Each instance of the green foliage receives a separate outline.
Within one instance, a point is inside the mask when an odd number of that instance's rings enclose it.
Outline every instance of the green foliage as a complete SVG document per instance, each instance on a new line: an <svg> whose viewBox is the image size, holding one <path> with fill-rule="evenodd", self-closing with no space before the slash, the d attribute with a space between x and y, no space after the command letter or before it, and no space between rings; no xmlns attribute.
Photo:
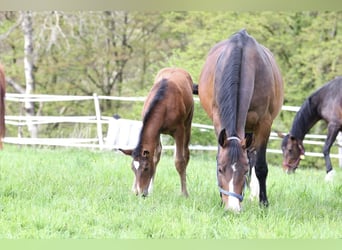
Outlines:
<svg viewBox="0 0 342 250"><path fill-rule="evenodd" d="M79 149L62 149L19 147L6 145L0 156L0 237L4 239L120 239L280 239L338 239L342 233L341 195L342 171L338 168L334 183L324 183L324 171L306 170L299 169L295 175L285 175L279 167L270 166L267 183L270 206L266 209L260 208L257 201L248 200L249 190L246 190L246 197L243 203L243 211L239 214L224 212L220 204L220 200L216 184L216 174L215 153L192 153L187 172L187 181L190 197L186 199L180 195L180 181L171 156L163 154L156 173L154 192L146 198L137 197L130 192L133 179L133 173L130 168L130 158L118 152L104 152Z"/></svg>
<svg viewBox="0 0 342 250"><path fill-rule="evenodd" d="M94 93L101 95L128 96L146 96L158 71L163 67L176 66L184 68L192 75L193 81L197 82L207 54L212 46L240 29L244 28L261 43L272 51L281 69L285 85L285 96L284 105L299 106L316 89L342 72L342 11L301 11L291 12L251 11L247 12L225 11L189 11L133 12L115 11L98 12L72 11L74 12L33 12L36 93L45 94L90 95ZM24 87L23 48L23 36L19 24L0 44L1 61L5 65L7 76ZM38 103L34 106L44 115L82 115L93 114L93 102L74 106L67 103L45 104L41 107ZM101 106L102 114L110 116L117 113L129 119L140 119L142 103L102 101ZM14 26L20 16L20 12L0 12L0 34L4 34ZM272 128L288 133L295 113L285 111L280 113ZM215 144L214 134L195 130L191 139L193 144ZM61 131L59 126L40 126L40 137L56 134L71 134L75 128L70 128L67 132ZM196 104L194 123L212 124L200 106ZM8 102L6 106L8 115L23 114L22 106ZM323 134L327 131L323 123L319 123L309 133ZM16 128L9 127L8 134L16 134ZM7 86L7 92L16 92L12 86Z"/></svg>

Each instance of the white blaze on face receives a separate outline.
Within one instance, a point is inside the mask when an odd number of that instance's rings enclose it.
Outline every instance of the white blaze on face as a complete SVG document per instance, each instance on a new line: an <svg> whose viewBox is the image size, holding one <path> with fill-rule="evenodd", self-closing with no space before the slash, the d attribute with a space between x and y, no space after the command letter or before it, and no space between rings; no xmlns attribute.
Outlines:
<svg viewBox="0 0 342 250"><path fill-rule="evenodd" d="M138 169L140 165L141 164L137 161L133 161L133 166L134 166L137 171Z"/></svg>
<svg viewBox="0 0 342 250"><path fill-rule="evenodd" d="M234 173L235 171L236 173L237 168L236 170L236 163L235 163L231 166Z"/></svg>
<svg viewBox="0 0 342 250"><path fill-rule="evenodd" d="M228 197L228 204L227 208L236 212L239 212L241 209L240 203L239 199L230 195ZM235 193L233 182L234 181L233 178L232 178L229 183L229 191ZM232 168L234 166L233 164Z"/></svg>

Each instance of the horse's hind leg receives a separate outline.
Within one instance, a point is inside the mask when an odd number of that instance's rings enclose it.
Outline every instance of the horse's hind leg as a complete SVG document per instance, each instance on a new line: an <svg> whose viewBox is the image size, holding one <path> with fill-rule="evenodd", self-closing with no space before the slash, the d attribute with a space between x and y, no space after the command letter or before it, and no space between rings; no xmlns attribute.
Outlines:
<svg viewBox="0 0 342 250"><path fill-rule="evenodd" d="M189 142L190 138L190 133L188 133L183 129L178 129L174 136L176 144L175 163L176 168L179 174L181 182L181 188L182 194L186 197L188 197L188 193L186 183L186 170L189 159L189 155L190 153L188 147Z"/></svg>

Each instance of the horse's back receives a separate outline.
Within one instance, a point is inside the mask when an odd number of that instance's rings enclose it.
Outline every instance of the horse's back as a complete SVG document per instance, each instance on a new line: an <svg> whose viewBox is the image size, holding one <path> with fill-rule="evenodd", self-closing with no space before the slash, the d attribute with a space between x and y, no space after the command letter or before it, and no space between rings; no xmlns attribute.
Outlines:
<svg viewBox="0 0 342 250"><path fill-rule="evenodd" d="M191 121L193 113L194 105L192 90L193 90L193 82L191 76L188 72L183 69L179 68L164 68L160 70L155 78L155 81L149 94L144 105L143 116L150 109L153 101L158 91L160 91L161 85L164 84L166 89L162 99L158 103L158 108L155 109L159 112L155 112L155 116L160 116L159 120L163 121L164 124L163 127L174 127L179 125L181 121L187 122Z"/></svg>
<svg viewBox="0 0 342 250"><path fill-rule="evenodd" d="M284 94L284 86L280 70L271 51L263 45L256 43L257 53L254 59L255 63L255 68L254 91L250 106L250 109L263 110L267 110L269 115L272 120L277 116L280 111L283 104Z"/></svg>
<svg viewBox="0 0 342 250"><path fill-rule="evenodd" d="M324 120L328 122L332 122L342 124L342 77L339 76L325 84L320 88L312 94L311 98L313 102L319 103L318 110Z"/></svg>
<svg viewBox="0 0 342 250"><path fill-rule="evenodd" d="M200 75L198 87L198 93L202 106L210 118L213 119L213 111L214 89L215 70L216 68L217 60L223 49L227 41L228 40L224 40L215 45L209 52L208 54Z"/></svg>
<svg viewBox="0 0 342 250"><path fill-rule="evenodd" d="M240 87L243 91L240 91L240 100L250 100L248 105L239 108L242 113L255 110L259 114L266 111L262 111L268 108L267 112L273 120L281 109L283 102L283 83L279 67L278 67L272 54L267 48L260 44L244 30L238 32L228 39L217 44L210 50L200 76L198 90L200 99L203 107L211 119L213 119L213 108L218 105L215 100L214 92L215 78L221 77L217 71L218 63L224 63L222 57L228 61L232 51L236 46L240 46L242 50L242 55L240 69ZM242 37L243 41L236 42L236 36Z"/></svg>

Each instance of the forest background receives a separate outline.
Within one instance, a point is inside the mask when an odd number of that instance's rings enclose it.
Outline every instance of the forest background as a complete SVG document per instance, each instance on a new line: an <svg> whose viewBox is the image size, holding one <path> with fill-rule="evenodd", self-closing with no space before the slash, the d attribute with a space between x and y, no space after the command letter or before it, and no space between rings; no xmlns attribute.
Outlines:
<svg viewBox="0 0 342 250"><path fill-rule="evenodd" d="M342 11L288 11L284 12L272 11L237 12L233 11L212 12L200 11L169 11L149 12L117 11L74 11L70 12L54 11L17 11L13 12L4 11L0 13L0 62L6 67L7 93L23 93L73 95L91 95L95 94L109 96L146 96L153 83L154 76L163 67L175 66L184 68L192 75L193 81L197 82L207 54L213 45L243 28L259 42L272 51L281 69L285 85L285 96L284 105L299 106L316 89L342 73ZM94 115L94 105L92 102L72 105L68 102L44 103L26 103L20 106L11 102L6 103L6 115L13 115ZM118 114L127 119L140 120L142 102L101 101L101 111L103 115ZM35 137L57 137L62 134L69 134L74 136L75 128L61 124L39 125L23 131L24 135ZM288 132L294 116L294 112L281 112L273 124L275 130ZM193 130L191 144L216 145L214 133L204 133L200 130ZM196 104L193 122L205 124L212 124L198 102ZM325 124L321 122L309 132L316 134L324 134L326 130ZM323 166L322 162L314 160L303 163L312 166ZM17 135L16 128L8 127L7 135ZM83 127L77 127L77 131L82 131Z"/></svg>

